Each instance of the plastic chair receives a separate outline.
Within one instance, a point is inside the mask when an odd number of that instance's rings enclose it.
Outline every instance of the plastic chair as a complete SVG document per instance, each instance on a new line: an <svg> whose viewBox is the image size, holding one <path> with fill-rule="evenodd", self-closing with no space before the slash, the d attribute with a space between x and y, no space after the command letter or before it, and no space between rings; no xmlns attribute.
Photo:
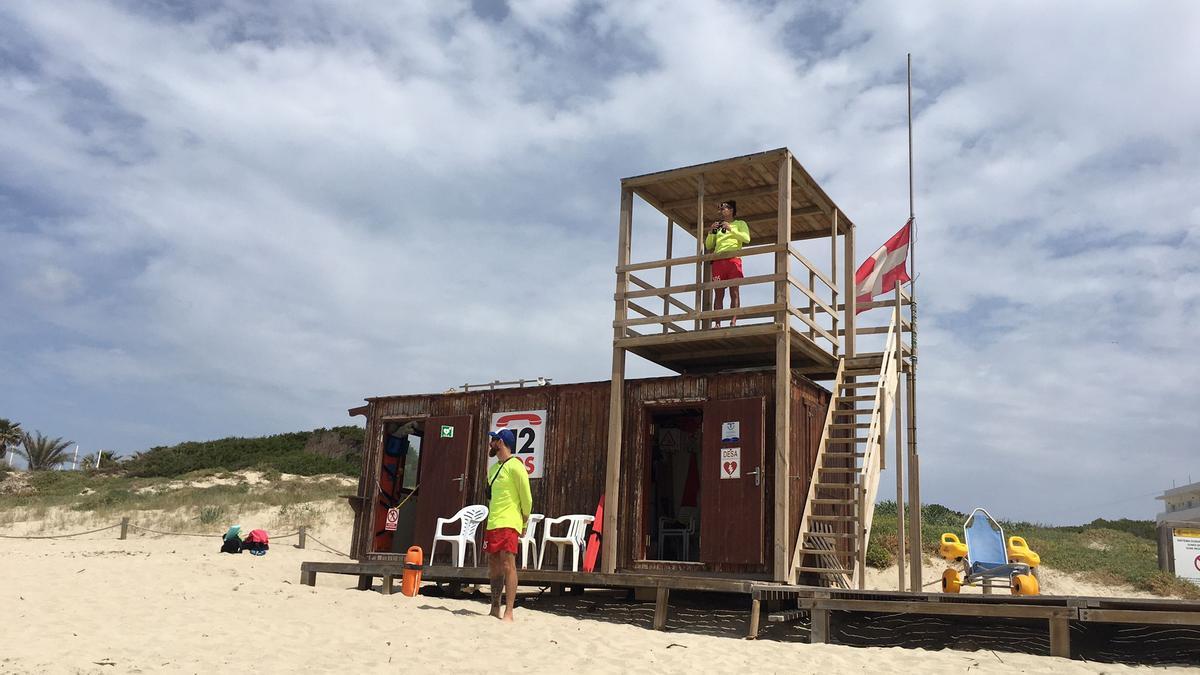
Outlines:
<svg viewBox="0 0 1200 675"><path fill-rule="evenodd" d="M660 559L665 559L664 546L666 539L670 537L679 537L682 543L681 548L682 555L681 559L685 561L690 560L690 539L695 532L696 522L694 515L687 513L680 513L674 518L664 516L659 518L658 554ZM674 523L682 523L685 527L667 527L666 525Z"/></svg>
<svg viewBox="0 0 1200 675"><path fill-rule="evenodd" d="M548 544L556 544L558 556L558 570L563 569L565 547L569 545L572 549L572 570L578 572L579 568L581 557L586 548L586 534L588 525L594 520L594 516L578 514L545 519L542 544L539 555L537 569L541 569ZM553 526L564 522L569 523L566 536L557 536L552 534Z"/></svg>
<svg viewBox="0 0 1200 675"><path fill-rule="evenodd" d="M545 519L544 514L530 514L528 521L525 534L519 539L519 544L521 551L521 564L523 569L528 569L528 561L530 557L534 558L535 565L535 569L540 569L540 560L537 555L539 550L536 539L536 533L537 524ZM532 555L530 555L530 549L532 549Z"/></svg>
<svg viewBox="0 0 1200 675"><path fill-rule="evenodd" d="M437 519L435 536L429 554L429 565L433 563L437 542L448 542L451 546L451 558L456 561L458 567L463 567L465 560L466 545L470 545L472 552L474 565L478 567L478 552L475 539L479 524L487 519L489 511L485 505L472 505L463 508L452 517L448 519L442 518ZM443 526L461 521L460 531L455 534L443 534Z"/></svg>

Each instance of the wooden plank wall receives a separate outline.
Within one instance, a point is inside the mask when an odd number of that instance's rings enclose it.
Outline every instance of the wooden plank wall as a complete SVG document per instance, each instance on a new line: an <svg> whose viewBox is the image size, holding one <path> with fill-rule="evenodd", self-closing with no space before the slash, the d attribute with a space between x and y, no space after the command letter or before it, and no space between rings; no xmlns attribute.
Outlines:
<svg viewBox="0 0 1200 675"><path fill-rule="evenodd" d="M432 395L397 396L370 400L368 407L368 430L360 492L369 501L375 498L371 486L377 484L384 423L394 419L464 415L473 416L471 453L466 480L470 491L468 503L482 503L486 453L485 435L493 412L536 409L547 409L550 429L545 438L545 476L531 482L535 512L556 516L572 513L593 514L599 497L604 492L610 382L585 383ZM620 535L619 567L631 567L636 542L647 534L642 522L645 505L642 482L646 469L646 404L690 401L700 407L707 398L728 399L762 396L766 398L765 432L767 443L764 481L767 542L773 534L773 458L773 370L646 379L626 381L621 472L621 498L617 500ZM794 377L792 413L794 475L809 476L821 429L814 429L823 418L830 394L804 377ZM361 560L393 560L399 555L369 553L372 508L356 520L352 557ZM735 566L713 571L757 575L770 573L770 564L755 566ZM794 482L793 493L802 497L790 501L797 518L808 486L807 479ZM814 425L807 422L807 410L818 416ZM794 473L803 466L803 474Z"/></svg>

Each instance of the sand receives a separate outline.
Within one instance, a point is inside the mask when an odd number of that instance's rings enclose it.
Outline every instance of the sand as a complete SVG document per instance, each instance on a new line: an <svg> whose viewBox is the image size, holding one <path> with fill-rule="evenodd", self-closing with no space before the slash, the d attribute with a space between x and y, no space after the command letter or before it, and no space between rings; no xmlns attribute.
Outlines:
<svg viewBox="0 0 1200 675"><path fill-rule="evenodd" d="M294 548L295 539L275 543L266 557L218 554L218 539L137 535L121 542L112 531L76 539L44 540L0 539L0 632L0 673L60 673L217 672L235 669L268 672L394 672L415 667L423 672L501 671L674 672L911 672L932 673L995 672L1066 673L1183 672L1187 670L1098 664L1012 653L942 651L814 645L784 640L742 641L744 611L695 609L673 612L671 632L648 630L652 606L604 602L602 596L530 599L536 609L518 608L515 626L489 619L484 601L354 591L355 577L319 574L316 588L299 585L299 564L305 560L338 560L334 554ZM344 506L312 534L343 552L348 547L349 518ZM30 529L23 523L0 531L7 535ZM242 517L243 524L255 526L254 518Z"/></svg>

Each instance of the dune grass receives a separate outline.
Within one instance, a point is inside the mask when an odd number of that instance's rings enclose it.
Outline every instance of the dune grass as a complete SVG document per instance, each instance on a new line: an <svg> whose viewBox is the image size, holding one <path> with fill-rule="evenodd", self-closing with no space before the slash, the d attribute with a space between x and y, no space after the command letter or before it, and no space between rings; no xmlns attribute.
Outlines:
<svg viewBox="0 0 1200 675"><path fill-rule="evenodd" d="M1074 526L1053 526L999 519L1006 536L1021 535L1041 558L1042 563L1057 570L1077 574L1100 584L1120 584L1156 594L1200 599L1200 588L1158 569L1156 536L1154 522L1123 519L1116 521L1098 519L1089 524ZM894 500L877 504L867 555L869 565L882 569L895 563L897 552L897 510ZM962 524L966 518L965 514L937 504L922 505L922 547L928 554L936 556L941 533L951 532L963 538Z"/></svg>

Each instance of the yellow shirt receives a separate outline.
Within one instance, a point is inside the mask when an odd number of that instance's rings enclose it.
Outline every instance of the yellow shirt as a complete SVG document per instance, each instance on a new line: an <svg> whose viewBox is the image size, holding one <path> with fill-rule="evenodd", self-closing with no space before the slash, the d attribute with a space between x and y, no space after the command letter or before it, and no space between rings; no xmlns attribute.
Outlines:
<svg viewBox="0 0 1200 675"><path fill-rule="evenodd" d="M503 528L512 528L519 533L524 530L532 508L532 500L528 473L523 463L517 457L511 457L507 462L498 462L487 471L487 478L491 485L491 496L487 526L488 530Z"/></svg>
<svg viewBox="0 0 1200 675"><path fill-rule="evenodd" d="M729 232L709 233L705 241L705 248L711 253L720 253L737 251L750 242L750 236L747 223L742 220L734 220L729 223Z"/></svg>

